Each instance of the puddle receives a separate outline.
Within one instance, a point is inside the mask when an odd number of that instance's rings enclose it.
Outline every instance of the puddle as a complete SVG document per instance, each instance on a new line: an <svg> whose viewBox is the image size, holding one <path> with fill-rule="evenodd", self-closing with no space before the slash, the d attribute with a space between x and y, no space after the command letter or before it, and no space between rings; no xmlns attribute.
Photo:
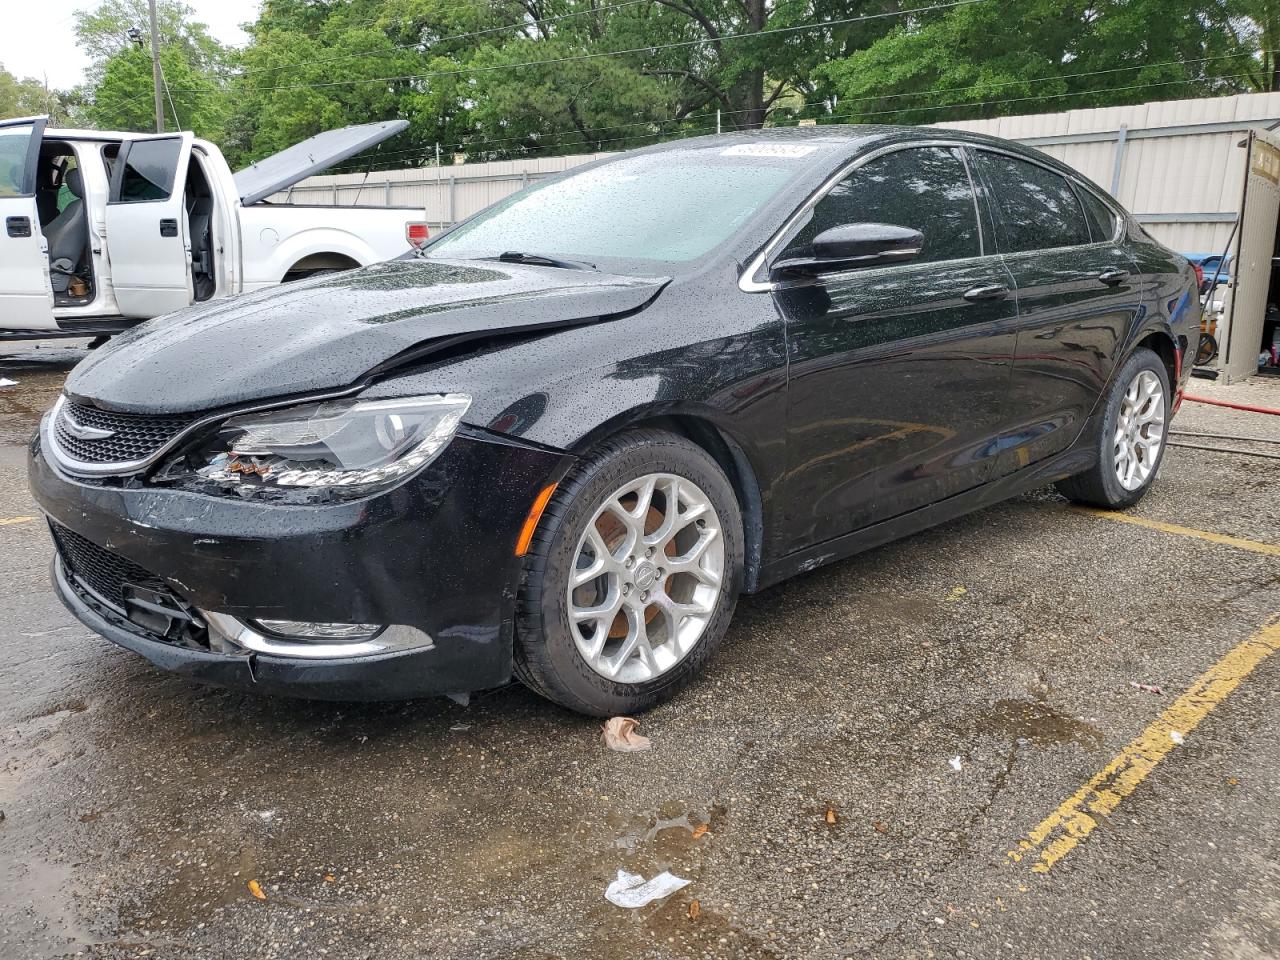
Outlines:
<svg viewBox="0 0 1280 960"><path fill-rule="evenodd" d="M0 388L0 443L25 444L37 428L41 417L55 402L61 390L65 376L61 371L14 371L5 375L9 379L18 381L16 386Z"/></svg>
<svg viewBox="0 0 1280 960"><path fill-rule="evenodd" d="M979 719L976 726L978 732L1006 740L1029 742L1041 747L1072 743L1077 743L1089 749L1097 749L1103 745L1103 735L1096 727L1068 715L1059 712L1044 704L1018 700L1007 699L998 701L990 714Z"/></svg>

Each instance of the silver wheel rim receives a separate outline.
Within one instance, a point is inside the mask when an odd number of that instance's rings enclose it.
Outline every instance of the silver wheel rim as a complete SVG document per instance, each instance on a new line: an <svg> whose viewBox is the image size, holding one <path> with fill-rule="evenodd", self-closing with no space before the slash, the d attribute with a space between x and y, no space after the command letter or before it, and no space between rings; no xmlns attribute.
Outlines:
<svg viewBox="0 0 1280 960"><path fill-rule="evenodd" d="M1163 388L1157 375L1147 369L1136 375L1129 385L1122 399L1113 440L1114 466L1118 481L1126 491L1137 490L1147 483L1155 468L1164 441L1165 409Z"/></svg>
<svg viewBox="0 0 1280 960"><path fill-rule="evenodd" d="M688 479L664 473L643 475L612 492L595 512L578 541L567 592L570 626L579 654L595 672L614 681L631 684L648 682L670 671L696 647L716 609L724 580L724 543L720 520L706 493Z"/></svg>

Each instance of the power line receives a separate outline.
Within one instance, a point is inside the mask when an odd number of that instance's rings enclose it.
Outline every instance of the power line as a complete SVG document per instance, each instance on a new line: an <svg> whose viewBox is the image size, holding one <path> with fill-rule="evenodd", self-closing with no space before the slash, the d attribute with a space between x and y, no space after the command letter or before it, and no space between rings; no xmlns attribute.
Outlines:
<svg viewBox="0 0 1280 960"><path fill-rule="evenodd" d="M711 45L733 40L752 39L876 20L891 17L905 16L987 2L989 0L952 0L948 2L917 8L770 29L637 47L616 51L607 51L516 63L488 65L386 77L312 83L289 84L266 87L251 87L250 92L257 93L295 89L308 89L376 83L429 79L435 77L466 75L535 66L547 66L643 53L652 54L663 50Z"/></svg>

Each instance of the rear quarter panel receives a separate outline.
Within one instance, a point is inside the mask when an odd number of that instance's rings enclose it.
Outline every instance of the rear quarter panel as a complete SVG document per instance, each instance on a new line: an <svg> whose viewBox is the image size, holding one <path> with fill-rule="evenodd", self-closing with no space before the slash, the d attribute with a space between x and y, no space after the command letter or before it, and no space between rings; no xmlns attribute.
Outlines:
<svg viewBox="0 0 1280 960"><path fill-rule="evenodd" d="M240 208L243 267L243 291L249 291L279 283L294 264L313 254L333 253L349 257L361 266L393 258L407 251L406 223L424 218L417 208L347 208L256 204Z"/></svg>

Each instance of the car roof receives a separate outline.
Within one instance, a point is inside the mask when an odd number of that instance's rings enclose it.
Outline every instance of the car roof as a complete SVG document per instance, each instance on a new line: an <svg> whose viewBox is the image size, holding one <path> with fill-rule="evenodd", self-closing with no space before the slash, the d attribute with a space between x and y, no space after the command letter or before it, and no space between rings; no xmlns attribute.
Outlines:
<svg viewBox="0 0 1280 960"><path fill-rule="evenodd" d="M816 147L811 158L815 163L829 162L833 153L845 154L880 143L942 139L995 147L1062 168L1053 158L1020 143L966 130L923 126L871 124L824 124L809 126L772 127L690 137L656 144L632 152L659 153L713 147L726 147L743 144L777 143Z"/></svg>

